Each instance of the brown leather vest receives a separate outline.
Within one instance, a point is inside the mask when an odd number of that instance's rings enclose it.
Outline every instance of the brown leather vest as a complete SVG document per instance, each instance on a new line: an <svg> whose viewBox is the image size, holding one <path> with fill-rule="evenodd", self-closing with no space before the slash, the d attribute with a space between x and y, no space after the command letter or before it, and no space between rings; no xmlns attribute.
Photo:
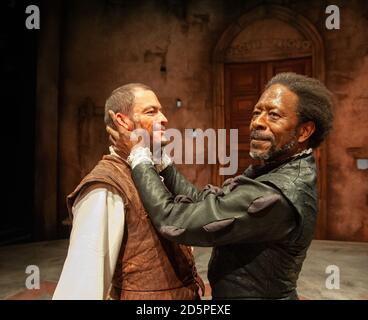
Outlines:
<svg viewBox="0 0 368 320"><path fill-rule="evenodd" d="M81 182L75 190L67 198L67 203L70 215L74 201L89 187L101 183L110 185L118 191L124 201L125 217L125 226L124 235L112 283L112 289L110 295L114 298L127 300L131 299L136 300L144 299L149 300L185 300L199 299L198 289L201 288L204 295L204 285L196 270L191 248L168 241L157 233L142 204L132 179L129 165L118 157L107 154L97 165Z"/></svg>

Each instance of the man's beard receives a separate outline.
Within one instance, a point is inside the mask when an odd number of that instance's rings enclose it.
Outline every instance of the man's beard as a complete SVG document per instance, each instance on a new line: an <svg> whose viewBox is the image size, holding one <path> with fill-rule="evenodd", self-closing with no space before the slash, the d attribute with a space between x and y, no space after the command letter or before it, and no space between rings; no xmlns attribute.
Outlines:
<svg viewBox="0 0 368 320"><path fill-rule="evenodd" d="M250 155L252 159L258 160L262 160L268 162L269 162L282 157L290 154L290 150L294 148L297 143L297 129L291 141L281 147L277 147L274 136L266 136L260 133L259 131L253 130L250 135L250 140L255 139L267 141L271 142L271 146L267 152L261 151L250 151Z"/></svg>

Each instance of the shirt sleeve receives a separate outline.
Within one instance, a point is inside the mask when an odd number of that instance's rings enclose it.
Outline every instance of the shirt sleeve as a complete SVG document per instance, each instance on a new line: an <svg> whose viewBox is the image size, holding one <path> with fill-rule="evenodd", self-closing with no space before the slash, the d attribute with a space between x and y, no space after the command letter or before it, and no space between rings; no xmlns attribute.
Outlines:
<svg viewBox="0 0 368 320"><path fill-rule="evenodd" d="M107 298L108 293L114 272L122 241L124 232L124 205L123 200L116 190L109 186L95 188L76 200L73 210L73 223L69 246L67 255L60 278L53 296L53 300L102 300Z"/></svg>

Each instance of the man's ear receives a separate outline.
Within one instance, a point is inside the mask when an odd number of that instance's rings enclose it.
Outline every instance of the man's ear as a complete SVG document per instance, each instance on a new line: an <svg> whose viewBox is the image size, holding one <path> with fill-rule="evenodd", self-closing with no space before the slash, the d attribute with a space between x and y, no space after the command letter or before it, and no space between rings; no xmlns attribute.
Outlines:
<svg viewBox="0 0 368 320"><path fill-rule="evenodd" d="M124 114L120 113L116 113L116 119L118 124L126 129L126 130L131 131L133 130L134 126L132 121L129 117Z"/></svg>
<svg viewBox="0 0 368 320"><path fill-rule="evenodd" d="M299 128L299 134L298 141L299 143L303 143L308 140L315 130L315 123L311 121L310 121L303 123Z"/></svg>

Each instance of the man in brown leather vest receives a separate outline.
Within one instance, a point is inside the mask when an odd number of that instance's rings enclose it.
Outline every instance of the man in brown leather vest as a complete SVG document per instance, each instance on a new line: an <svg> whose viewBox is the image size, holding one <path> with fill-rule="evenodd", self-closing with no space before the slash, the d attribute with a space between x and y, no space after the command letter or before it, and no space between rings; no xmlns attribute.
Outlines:
<svg viewBox="0 0 368 320"><path fill-rule="evenodd" d="M126 161L127 153L117 152L110 146L110 155L106 155L67 198L68 209L73 219L73 225L68 253L58 285L55 291L53 299L105 299L110 297L116 299L155 299L160 300L199 299L199 288L204 292L204 285L197 273L190 247L173 243L165 239L156 231L143 206L131 177L131 170ZM161 105L153 91L147 86L140 84L128 84L114 90L106 102L105 123L111 126L111 121L107 111L115 111L118 124L131 131L139 127L149 132L151 141L158 139L162 146L168 143L164 135L167 120L161 111ZM153 134L153 123L159 124L161 128Z"/></svg>

